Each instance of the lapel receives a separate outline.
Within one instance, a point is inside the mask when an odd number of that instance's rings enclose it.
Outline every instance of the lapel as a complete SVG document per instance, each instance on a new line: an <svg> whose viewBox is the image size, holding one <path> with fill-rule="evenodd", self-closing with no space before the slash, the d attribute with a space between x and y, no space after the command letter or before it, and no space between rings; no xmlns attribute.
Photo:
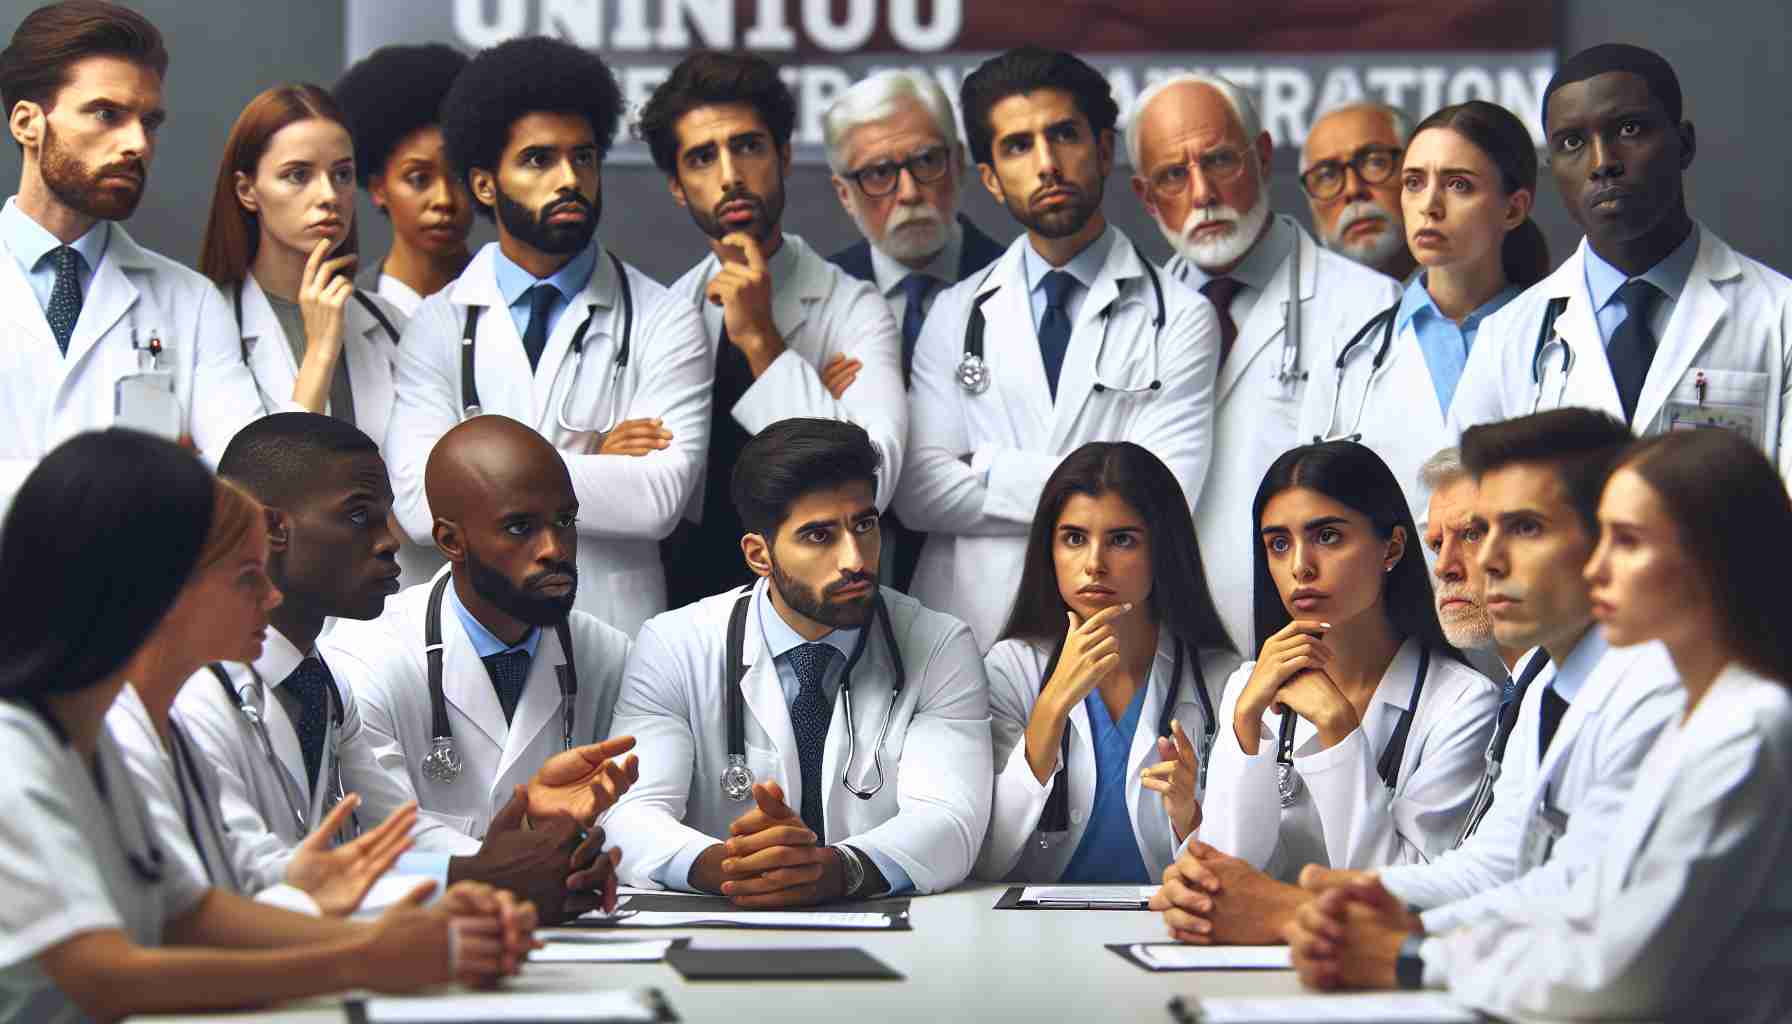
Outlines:
<svg viewBox="0 0 1792 1024"><path fill-rule="evenodd" d="M264 676L264 683L256 697L260 704L261 712L269 727L267 731L274 751L295 792L302 794L309 792L310 788L301 748L297 740L296 726L287 715L285 707L275 696L274 689L279 680L268 681ZM316 819L308 816L307 823L315 823ZM274 631L270 631L269 637L271 642Z"/></svg>
<svg viewBox="0 0 1792 1024"><path fill-rule="evenodd" d="M306 820L309 827L315 829L331 807L335 780L339 772L338 755L339 731L333 717L327 718L323 744L323 756L320 760L317 784L310 789L310 799ZM301 792L306 789L301 784Z"/></svg>
<svg viewBox="0 0 1792 1024"><path fill-rule="evenodd" d="M482 248L462 275L449 288L450 303L455 313L454 329L458 338L470 306L483 307L477 329L477 342L474 367L482 412L503 414L532 425L537 419L533 402L533 376L523 344L497 282L495 264L499 244L494 242ZM455 404L458 409L462 388L458 350L453 362Z"/></svg>
<svg viewBox="0 0 1792 1024"><path fill-rule="evenodd" d="M1140 774L1143 768L1156 763L1156 729L1166 701L1175 702L1177 694L1173 688L1179 681L1171 678L1174 662L1174 639L1167 628L1160 628L1158 648L1154 656L1144 698L1128 754L1125 789L1127 810L1135 836L1142 837L1139 815L1141 783ZM1195 742L1201 730L1191 722L1183 726ZM1194 667L1184 664L1184 678L1192 678ZM1153 862L1141 844L1141 854L1148 866ZM1198 656L1195 651L1189 650L1190 656Z"/></svg>
<svg viewBox="0 0 1792 1024"><path fill-rule="evenodd" d="M1593 670L1565 714L1539 767L1536 789L1539 796L1552 784L1572 752L1579 732L1588 719L1598 715L1607 699L1624 681L1628 671L1643 648L1639 645L1633 648L1608 650Z"/></svg>
<svg viewBox="0 0 1792 1024"><path fill-rule="evenodd" d="M494 775L492 796L494 800L508 792L508 787L501 784L517 761L532 748L538 735L552 722L557 732L561 700L556 668L566 662L551 628L543 627L524 689L507 732L499 765Z"/></svg>
<svg viewBox="0 0 1792 1024"><path fill-rule="evenodd" d="M800 237L786 233L783 246L789 247L794 258L788 282L774 278L772 302L774 321L785 343L793 349L813 305L826 298L828 291L828 266ZM819 339L812 358L818 369L824 359L819 343L828 339Z"/></svg>
<svg viewBox="0 0 1792 1024"><path fill-rule="evenodd" d="M1575 355L1568 394L1577 399L1571 403L1604 409L1621 418L1622 406L1585 283L1584 258L1587 242L1583 239L1576 251L1544 283L1544 298L1565 298L1568 304L1555 323L1555 336L1563 341ZM1538 320L1527 328L1523 382L1533 389L1529 392L1534 398L1537 388L1542 388L1543 408L1555 408L1554 398L1561 383L1559 357L1552 349L1541 384L1531 379L1538 349L1534 332L1541 328L1542 307L1537 312Z"/></svg>
<svg viewBox="0 0 1792 1024"><path fill-rule="evenodd" d="M1130 242L1117 228L1114 232L1104 263L1083 300L1060 373L1056 399L1052 406L1052 428L1046 451L1067 450L1071 431L1092 394L1097 358L1108 341L1115 347L1110 355L1110 365L1121 365L1112 355L1134 351L1131 338L1106 338L1111 326L1110 310L1117 311L1121 281L1142 277L1139 259ZM1144 329L1151 330L1148 320Z"/></svg>
<svg viewBox="0 0 1792 1024"><path fill-rule="evenodd" d="M288 399L299 368L292 354L290 345L265 293L251 273L242 282L242 320L239 326L243 342L249 352L247 361L259 390L270 399L280 403ZM231 289L226 289L226 300L231 299Z"/></svg>
<svg viewBox="0 0 1792 1024"><path fill-rule="evenodd" d="M981 305L985 316L984 352L992 378L999 383L992 390L1001 394L1019 447L1032 448L1049 433L1054 415L1029 299L1023 247L1030 244L1024 234L1008 250L978 290L978 296L996 292Z"/></svg>
<svg viewBox="0 0 1792 1024"><path fill-rule="evenodd" d="M1653 423L1679 381L1729 312L1729 303L1714 282L1727 282L1739 276L1742 270L1732 249L1712 232L1700 225L1700 245L1685 286L1667 323L1638 400L1636 422L1639 426Z"/></svg>
<svg viewBox="0 0 1792 1024"><path fill-rule="evenodd" d="M881 764L887 783L896 777L896 763L875 748L886 716L904 714L902 707L890 704L895 668L882 639L882 629L875 618L862 627L869 631L867 644L854 673L852 687L853 719L846 718L846 701L838 691L823 754L823 803L829 838L845 837L848 826L844 814L836 821L834 808L856 806L859 800L845 791L839 780L848 778L862 790L874 784L878 776L873 760ZM848 733L854 738L853 760L847 764ZM892 721L885 740L899 732L897 721Z"/></svg>
<svg viewBox="0 0 1792 1024"><path fill-rule="evenodd" d="M395 398L392 382L393 374L394 344L382 326L351 297L344 329L358 332L359 341L346 344L341 358L346 359L355 408L356 424L372 438L382 442Z"/></svg>
<svg viewBox="0 0 1792 1024"><path fill-rule="evenodd" d="M1223 404L1260 352L1283 335L1289 314L1288 263L1284 260L1256 303L1246 321L1238 325L1239 333L1220 370L1216 392L1216 406ZM1317 256L1313 241L1305 231L1289 221L1296 237L1296 247L1292 251L1299 265L1299 298L1302 305L1311 302L1315 293ZM1301 352L1301 369L1313 372L1315 368L1311 353L1319 348ZM1276 368L1268 366L1259 369L1257 376L1267 377ZM1303 349L1307 348L1307 332L1302 330Z"/></svg>
<svg viewBox="0 0 1792 1024"><path fill-rule="evenodd" d="M95 273L71 339L66 362L71 367L79 363L138 301L139 293L129 274L149 269L150 265L146 256L118 223L112 223L106 250ZM178 348L181 343L196 344L197 339L178 339L174 337L175 325L171 323L144 324L150 331L159 331L175 362L187 358Z"/></svg>
<svg viewBox="0 0 1792 1024"><path fill-rule="evenodd" d="M563 367L571 353L571 339L588 317L594 321L581 345L588 351L591 347L592 331L597 330L597 318L616 304L618 291L615 267L601 244L595 244L595 260L591 275L579 292L566 306L549 337L537 369L532 376L531 405L537 430L550 437L555 435L555 407L552 401L553 386L563 369L570 373L578 367ZM527 360L524 352L523 366L527 370Z"/></svg>
<svg viewBox="0 0 1792 1024"><path fill-rule="evenodd" d="M762 579L756 583L743 638L742 654L747 670L741 683L746 705L772 744L779 758L780 783L791 806L800 811L801 799L801 772L793 728L773 659L767 656L763 632L759 625L760 605L766 598L767 582ZM725 634L726 617L720 623Z"/></svg>
<svg viewBox="0 0 1792 1024"><path fill-rule="evenodd" d="M442 634L444 642L443 694L448 703L462 713L486 738L493 748L503 750L509 730L487 669L476 653L461 621L445 601L442 611Z"/></svg>
<svg viewBox="0 0 1792 1024"><path fill-rule="evenodd" d="M9 344L46 346L49 353L57 353L55 338L28 280L17 259L1 240L0 243L0 290L0 307L12 312L9 322L31 337L25 338L10 336ZM58 353L57 363L64 362Z"/></svg>

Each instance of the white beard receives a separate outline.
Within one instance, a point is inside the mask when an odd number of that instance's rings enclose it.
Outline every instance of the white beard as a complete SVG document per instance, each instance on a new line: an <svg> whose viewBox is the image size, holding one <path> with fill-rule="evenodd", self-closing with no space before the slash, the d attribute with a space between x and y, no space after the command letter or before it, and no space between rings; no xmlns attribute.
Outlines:
<svg viewBox="0 0 1792 1024"><path fill-rule="evenodd" d="M1270 215L1268 189L1263 189L1252 209L1242 215L1228 205L1193 209L1178 230L1173 230L1154 217L1154 221L1174 252L1203 270L1210 271L1231 266L1243 258L1255 243ZM1228 222L1234 225L1232 230L1216 238L1198 241L1192 240L1192 233L1197 227L1212 222Z"/></svg>
<svg viewBox="0 0 1792 1024"><path fill-rule="evenodd" d="M1387 210L1375 202L1359 201L1349 205L1339 215L1333 231L1326 234L1324 241L1327 248L1360 264L1378 269L1406 247L1403 225ZM1365 219L1378 219L1388 223L1388 229L1365 243L1350 243L1342 240L1343 233L1355 223Z"/></svg>
<svg viewBox="0 0 1792 1024"><path fill-rule="evenodd" d="M861 234L883 253L900 263L908 264L928 261L942 250L950 239L952 217L928 203L913 207L897 205L884 225L882 236L874 238L865 220L855 207L850 214Z"/></svg>

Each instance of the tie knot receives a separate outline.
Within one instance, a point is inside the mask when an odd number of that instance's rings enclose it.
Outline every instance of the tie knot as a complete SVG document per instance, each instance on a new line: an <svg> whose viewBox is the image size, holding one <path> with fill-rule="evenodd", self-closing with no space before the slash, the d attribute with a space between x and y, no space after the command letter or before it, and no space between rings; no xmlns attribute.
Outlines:
<svg viewBox="0 0 1792 1024"><path fill-rule="evenodd" d="M804 689L819 686L834 653L835 649L828 644L811 642L802 644L792 649L789 653L791 664L797 675L799 684Z"/></svg>
<svg viewBox="0 0 1792 1024"><path fill-rule="evenodd" d="M64 245L51 250L49 257L58 274L70 274L75 272L80 268L82 258L79 252L70 246Z"/></svg>
<svg viewBox="0 0 1792 1024"><path fill-rule="evenodd" d="M545 315L558 295L558 291L553 285L544 282L536 285L531 288L529 293L531 316L536 317Z"/></svg>
<svg viewBox="0 0 1792 1024"><path fill-rule="evenodd" d="M910 304L922 302L933 284L935 280L928 275L920 273L910 273L900 281L899 286Z"/></svg>
<svg viewBox="0 0 1792 1024"><path fill-rule="evenodd" d="M282 684L291 691L302 696L309 696L320 690L322 686L333 682L333 677L327 668L315 654L303 659Z"/></svg>
<svg viewBox="0 0 1792 1024"><path fill-rule="evenodd" d="M1228 312L1232 301L1244 286L1240 281L1229 277L1214 277L1201 286L1200 291L1221 313Z"/></svg>
<svg viewBox="0 0 1792 1024"><path fill-rule="evenodd" d="M1065 310L1065 303L1071 288L1075 283L1075 278L1065 271L1055 270L1046 274L1041 282L1047 301L1047 306L1061 311Z"/></svg>
<svg viewBox="0 0 1792 1024"><path fill-rule="evenodd" d="M1617 294L1624 305L1627 315L1642 315L1647 313L1652 302L1663 294L1652 282L1639 278L1627 281L1619 290Z"/></svg>

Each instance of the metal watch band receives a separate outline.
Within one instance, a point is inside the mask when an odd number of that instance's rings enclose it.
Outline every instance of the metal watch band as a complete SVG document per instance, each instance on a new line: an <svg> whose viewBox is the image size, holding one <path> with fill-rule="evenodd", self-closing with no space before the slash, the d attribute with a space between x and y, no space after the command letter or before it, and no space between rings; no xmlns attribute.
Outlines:
<svg viewBox="0 0 1792 1024"><path fill-rule="evenodd" d="M858 899L864 886L867 873L859 852L847 845L838 845L834 848L839 852L844 876L844 897L848 899Z"/></svg>

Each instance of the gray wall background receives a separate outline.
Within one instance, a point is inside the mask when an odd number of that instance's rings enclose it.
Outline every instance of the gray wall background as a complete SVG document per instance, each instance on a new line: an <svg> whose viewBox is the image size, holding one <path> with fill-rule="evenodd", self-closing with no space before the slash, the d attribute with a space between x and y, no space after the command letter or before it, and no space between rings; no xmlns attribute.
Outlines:
<svg viewBox="0 0 1792 1024"><path fill-rule="evenodd" d="M1561 54L1609 40L1651 46L1672 62L1680 76L1701 149L1688 178L1693 213L1742 251L1784 272L1792 270L1792 222L1783 194L1792 164L1792 79L1782 61L1792 34L1792 5L1779 0L1722 0L1693 5L1678 0L1557 0ZM310 80L329 86L342 70L344 27L341 3L325 0L227 2L223 0L133 0L167 35L173 61L165 93L171 116L152 170L148 194L128 228L140 241L186 263L195 262L224 137L243 104L260 89L283 80ZM653 168L612 166L606 170L604 239L647 273L669 282L702 256L702 238L666 194L663 178ZM857 238L833 194L824 167L798 166L791 175L785 225L827 254ZM1105 205L1109 218L1134 238L1155 261L1168 252L1120 173L1109 180ZM1537 215L1559 261L1578 239L1549 183L1544 182ZM965 211L999 241L1014 238L1018 229L974 181L966 190ZM1279 153L1274 197L1278 209L1306 217L1306 205L1293 176L1293 153ZM359 221L364 253L383 253L390 233L363 197ZM15 145L0 146L0 193L16 191L19 159ZM35 2L8 0L0 11L0 35L8 37ZM493 237L482 223L474 242Z"/></svg>

